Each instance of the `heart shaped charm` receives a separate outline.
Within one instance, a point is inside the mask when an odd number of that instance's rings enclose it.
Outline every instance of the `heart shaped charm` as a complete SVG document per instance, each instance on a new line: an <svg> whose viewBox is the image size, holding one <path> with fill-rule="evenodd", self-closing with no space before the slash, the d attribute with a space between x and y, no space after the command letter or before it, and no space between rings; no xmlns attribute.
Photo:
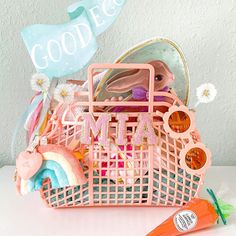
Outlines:
<svg viewBox="0 0 236 236"><path fill-rule="evenodd" d="M19 175L22 179L27 180L37 173L41 166L43 161L43 158L41 154L37 152L31 152L33 153L27 152L26 151L20 153L16 160L16 165L17 171Z"/></svg>

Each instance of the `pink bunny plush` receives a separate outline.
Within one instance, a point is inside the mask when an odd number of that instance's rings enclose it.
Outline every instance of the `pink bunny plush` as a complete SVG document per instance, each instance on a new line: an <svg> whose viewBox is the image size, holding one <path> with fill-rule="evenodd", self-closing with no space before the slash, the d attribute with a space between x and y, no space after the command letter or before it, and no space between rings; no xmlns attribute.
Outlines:
<svg viewBox="0 0 236 236"><path fill-rule="evenodd" d="M107 82L106 91L112 93L122 94L131 91L132 95L128 100L139 101L148 101L149 81L149 71L142 69L132 69L134 70L129 70L121 72L117 74L110 78ZM154 91L160 91L169 92L169 87L174 80L174 74L170 70L168 66L162 61L158 60L154 60L147 63L153 66L155 71L154 84ZM143 112L147 111L147 107L122 107L119 106L115 107L109 107L105 110L111 110L114 112L136 111ZM160 96L155 96L154 99L156 101L163 101L168 99ZM112 101L119 100L123 96L117 98L113 97L111 99Z"/></svg>
<svg viewBox="0 0 236 236"><path fill-rule="evenodd" d="M135 69L133 70L125 71L113 76L108 82L108 84L106 88L107 92L118 93L124 93L132 90L135 88L140 87L147 91L148 91L149 87L149 71L145 70ZM156 91L160 91L171 85L171 84L174 80L174 76L173 74L165 63L159 60L155 60L147 63L150 64L154 67L155 71L155 77L154 90Z"/></svg>

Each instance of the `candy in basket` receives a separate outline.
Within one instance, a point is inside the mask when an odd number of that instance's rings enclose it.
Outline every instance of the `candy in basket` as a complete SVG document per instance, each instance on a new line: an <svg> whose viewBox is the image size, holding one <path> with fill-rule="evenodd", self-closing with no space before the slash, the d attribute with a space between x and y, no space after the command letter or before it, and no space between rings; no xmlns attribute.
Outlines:
<svg viewBox="0 0 236 236"><path fill-rule="evenodd" d="M20 153L17 159L17 187L22 194L39 190L43 199L48 206L57 208L64 207L107 206L178 206L182 205L198 195L203 184L204 174L211 162L210 152L201 141L195 126L195 113L187 108L172 87L175 82L175 75L165 61L153 59L140 64L127 63L105 64L94 64L89 66L87 82L82 86L69 83L56 92L57 96L68 99L70 98L70 102L63 100L55 106L51 106L52 114L45 117L38 136L26 151ZM98 79L99 83L94 83L94 78ZM94 72L99 69L99 74Z"/></svg>

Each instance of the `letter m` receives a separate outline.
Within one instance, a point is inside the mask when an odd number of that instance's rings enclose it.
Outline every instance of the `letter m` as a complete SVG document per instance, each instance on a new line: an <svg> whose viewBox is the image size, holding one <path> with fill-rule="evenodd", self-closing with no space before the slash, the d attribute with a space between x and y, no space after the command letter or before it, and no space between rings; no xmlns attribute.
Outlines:
<svg viewBox="0 0 236 236"><path fill-rule="evenodd" d="M109 142L108 135L108 128L109 122L111 119L111 118L110 114L101 114L96 121L91 113L86 113L88 114L83 114L84 122L82 135L81 142L84 144L91 144L91 140L90 136L91 130L94 137L98 136L98 135L100 131L100 136L99 140L100 144L104 146L108 146Z"/></svg>

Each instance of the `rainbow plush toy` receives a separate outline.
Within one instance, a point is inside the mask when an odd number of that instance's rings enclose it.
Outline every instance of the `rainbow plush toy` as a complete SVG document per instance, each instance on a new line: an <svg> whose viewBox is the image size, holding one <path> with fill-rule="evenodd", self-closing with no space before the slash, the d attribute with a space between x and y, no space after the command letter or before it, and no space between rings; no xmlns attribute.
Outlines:
<svg viewBox="0 0 236 236"><path fill-rule="evenodd" d="M77 160L69 150L62 146L50 144L43 146L39 146L36 153L22 152L19 156L17 160L18 171L20 175L17 180L18 184L18 188L19 192L23 195L29 192L32 192L41 188L44 180L49 178L51 182L52 188L57 188L69 186L74 186L84 184L88 181L87 180L84 174L81 166L79 160ZM42 157L42 161L36 161L41 158L40 154ZM34 174L32 170L38 170Z"/></svg>

